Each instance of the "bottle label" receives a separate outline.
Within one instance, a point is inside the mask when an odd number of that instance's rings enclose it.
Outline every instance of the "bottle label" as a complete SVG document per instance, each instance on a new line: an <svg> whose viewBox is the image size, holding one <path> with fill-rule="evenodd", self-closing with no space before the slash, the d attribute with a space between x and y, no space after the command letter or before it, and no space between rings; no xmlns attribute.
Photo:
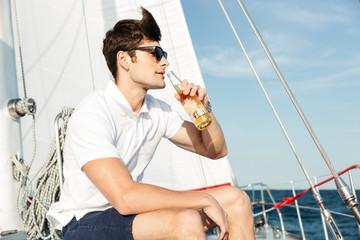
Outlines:
<svg viewBox="0 0 360 240"><path fill-rule="evenodd" d="M198 118L203 115L205 114L202 108L198 108L193 114L194 118Z"/></svg>
<svg viewBox="0 0 360 240"><path fill-rule="evenodd" d="M205 114L204 110L200 107L197 101L189 97L184 100L183 105L186 111L189 115L191 117L195 118L195 119L200 117Z"/></svg>

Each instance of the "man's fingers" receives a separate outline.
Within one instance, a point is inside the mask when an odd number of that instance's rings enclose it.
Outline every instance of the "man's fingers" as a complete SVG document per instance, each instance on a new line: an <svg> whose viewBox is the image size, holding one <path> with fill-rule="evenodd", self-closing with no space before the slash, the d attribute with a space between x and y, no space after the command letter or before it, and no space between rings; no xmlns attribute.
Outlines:
<svg viewBox="0 0 360 240"><path fill-rule="evenodd" d="M229 235L228 230L228 226L226 222L224 223L226 224L219 226L220 230L220 234L218 240L227 240Z"/></svg>
<svg viewBox="0 0 360 240"><path fill-rule="evenodd" d="M221 231L222 232L220 232L218 240L228 240L229 233L228 232L228 231L221 228L220 227Z"/></svg>
<svg viewBox="0 0 360 240"><path fill-rule="evenodd" d="M197 95L198 91L199 91L200 87L199 85L193 85L190 92L190 96L194 96Z"/></svg>
<svg viewBox="0 0 360 240"><path fill-rule="evenodd" d="M175 93L174 96L176 99L180 101L180 95L177 93Z"/></svg>
<svg viewBox="0 0 360 240"><path fill-rule="evenodd" d="M205 88L200 88L202 87L193 83L189 83L187 79L184 79L182 83L182 88L184 96L185 95L195 96L197 95L201 101L207 94L207 92Z"/></svg>
<svg viewBox="0 0 360 240"><path fill-rule="evenodd" d="M183 87L183 93L186 95L195 96L198 90L198 86L192 83L190 83L184 86Z"/></svg>

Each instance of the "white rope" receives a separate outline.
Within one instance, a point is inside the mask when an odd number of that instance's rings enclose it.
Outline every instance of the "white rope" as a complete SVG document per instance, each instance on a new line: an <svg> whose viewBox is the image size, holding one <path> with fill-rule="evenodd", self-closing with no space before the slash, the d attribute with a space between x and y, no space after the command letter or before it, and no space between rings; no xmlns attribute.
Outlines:
<svg viewBox="0 0 360 240"><path fill-rule="evenodd" d="M19 28L17 11L16 2L17 1L13 0L13 15L15 19L16 32L17 36L18 45L19 57L21 69L22 78L23 88L25 98L27 97L26 86L25 77L23 60L21 43L20 36L20 32Z"/></svg>
<svg viewBox="0 0 360 240"><path fill-rule="evenodd" d="M46 218L46 214L51 204L59 199L60 191L59 172L57 166L56 148L55 139L52 142L48 160L30 180L29 176L29 172L34 161L36 153L35 111L29 110L26 86L24 68L17 11L16 0L13 0L13 16L15 21L21 70L24 94L24 99L17 104L18 111L27 115L33 115L33 133L34 151L29 165L19 156L14 156L10 158L13 163L14 169L13 175L15 180L20 181L21 185L18 192L17 209L19 215L23 222L25 231L27 232L27 239L61 239L61 232L55 230L49 223ZM68 120L73 111L73 108L63 108L62 115L64 122L60 130L60 143L62 152ZM94 90L95 88L91 57L89 45L89 40L88 41L89 58L93 85ZM88 35L84 5L83 1L83 13L87 38ZM35 179L35 187L32 185Z"/></svg>
<svg viewBox="0 0 360 240"><path fill-rule="evenodd" d="M18 210L24 225L24 228L27 233L27 239L61 239L61 232L54 229L46 219L46 214L51 204L59 199L60 195L60 188L59 173L57 165L56 147L55 138L54 138L51 145L48 157L48 161L44 164L29 182L28 171L24 162L14 158L12 159L17 169L21 174L23 179L23 191L21 195L19 192L18 203ZM67 124L74 109L72 108L66 107L62 109L62 115L63 123L59 131L59 137L61 152L63 149L67 125Z"/></svg>
<svg viewBox="0 0 360 240"><path fill-rule="evenodd" d="M14 165L13 170L13 175L15 180L20 181L21 184L18 190L17 199L18 204L17 205L17 211L22 220L23 213L26 212L27 206L25 205L19 205L20 200L22 195L23 203L27 203L28 199L24 199L24 196L28 196L31 194L31 190L32 180L29 179L29 173L36 155L36 135L35 118L35 114L30 112L26 106L27 98L24 98L20 103L19 105L22 110L22 112L33 116L33 122L32 126L33 132L33 154L29 166L23 159L19 157L19 152L17 156L12 156L11 159ZM22 193L20 192L24 189Z"/></svg>
<svg viewBox="0 0 360 240"><path fill-rule="evenodd" d="M30 168L20 157L18 152L18 155L15 155L11 156L11 160L14 166L13 167L13 176L16 181L21 181L21 177L23 176L27 176L30 169Z"/></svg>

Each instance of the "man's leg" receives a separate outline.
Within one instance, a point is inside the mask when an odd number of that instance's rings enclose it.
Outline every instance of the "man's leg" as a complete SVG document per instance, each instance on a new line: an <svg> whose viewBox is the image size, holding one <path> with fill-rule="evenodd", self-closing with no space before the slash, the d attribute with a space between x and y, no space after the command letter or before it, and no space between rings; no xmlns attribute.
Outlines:
<svg viewBox="0 0 360 240"><path fill-rule="evenodd" d="M163 240L161 239L168 240L176 239L189 240L205 240L206 236L204 228L204 223L201 215L198 211L190 209L164 209L137 215L134 220L132 229L134 240Z"/></svg>
<svg viewBox="0 0 360 240"><path fill-rule="evenodd" d="M187 209L166 209L137 215L134 220L133 227L133 235L135 240L158 239L206 239L205 231L216 227L205 215L202 211L199 212L195 210ZM229 239L238 240L244 239L248 240L255 239L254 235L253 218L250 201L248 195L236 187L226 186L213 189L205 190L206 192L214 197L228 214L229 230Z"/></svg>
<svg viewBox="0 0 360 240"><path fill-rule="evenodd" d="M226 186L217 188L205 190L208 193L214 197L219 203L223 208L228 215L229 231L229 240L239 240L244 239L248 240L255 239L253 221L253 217L250 200L247 194L243 191L236 187Z"/></svg>

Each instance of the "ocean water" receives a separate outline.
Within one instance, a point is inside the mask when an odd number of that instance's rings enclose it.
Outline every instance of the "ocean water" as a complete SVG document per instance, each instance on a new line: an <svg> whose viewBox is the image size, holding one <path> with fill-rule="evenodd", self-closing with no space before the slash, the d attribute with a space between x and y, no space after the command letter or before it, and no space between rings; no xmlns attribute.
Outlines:
<svg viewBox="0 0 360 240"><path fill-rule="evenodd" d="M300 213L305 233L306 239L315 240L321 240L326 239L324 233L320 212L319 210L300 209ZM345 217L331 212L332 216L342 235L345 240L360 240L360 235L358 225L354 217ZM320 190L320 193L326 208L330 211L333 211L346 214L353 216L351 211L346 207L337 191L338 190ZM284 207L280 209L284 223L285 230L301 237L301 233L298 219L294 203L289 207ZM298 199L298 204L301 206L306 206L314 208L318 208L318 205L314 199L310 191ZM274 198L276 203L283 202L282 197L292 197L293 195L291 190L272 190L271 193ZM268 219L270 225L277 225L280 229L278 213L275 210L267 213ZM251 201L260 201L260 191L255 191L255 195L250 191L246 191L251 198L256 197ZM266 192L264 192L265 202L268 203L272 203ZM254 213L261 211L260 206L253 206ZM329 239L334 239L330 231L328 229L328 235ZM356 190L356 194L359 199L360 196L360 190ZM302 192L302 190L297 190L296 194ZM267 209L273 205L267 205Z"/></svg>

